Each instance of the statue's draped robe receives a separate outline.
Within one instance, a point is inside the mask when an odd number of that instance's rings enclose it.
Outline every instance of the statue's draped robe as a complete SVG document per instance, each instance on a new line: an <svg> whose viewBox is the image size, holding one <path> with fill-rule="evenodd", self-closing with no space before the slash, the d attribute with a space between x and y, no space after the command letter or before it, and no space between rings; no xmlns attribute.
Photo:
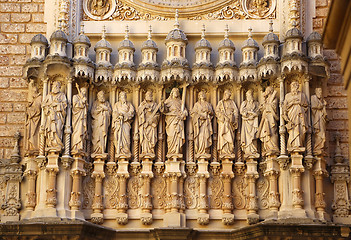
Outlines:
<svg viewBox="0 0 351 240"><path fill-rule="evenodd" d="M48 150L53 149L60 151L62 150L64 146L62 141L63 133L63 128L65 121L67 104L67 100L65 94L61 92L57 93L58 94L50 93L44 98L42 106L44 111L45 119L44 130L45 128L46 144Z"/></svg>
<svg viewBox="0 0 351 240"><path fill-rule="evenodd" d="M325 100L319 98L315 95L314 94L311 98L312 118L314 135L313 150L314 154L322 154L324 148L326 136L326 129L327 115L326 108L323 102Z"/></svg>
<svg viewBox="0 0 351 240"><path fill-rule="evenodd" d="M131 128L131 123L135 113L135 109L131 103L127 102L122 103L120 100L119 102L115 103L114 107L113 108L113 122L112 129L114 137L114 142L116 153L116 154L120 154L128 156L130 156L131 152L130 150L131 136L130 132ZM123 115L123 120L118 119L118 115Z"/></svg>
<svg viewBox="0 0 351 240"><path fill-rule="evenodd" d="M257 148L256 143L255 141L257 137L256 136L258 129L258 105L256 101L250 101L245 100L241 105L240 112L242 116L241 140L241 146L245 156L252 156L256 157L257 155Z"/></svg>
<svg viewBox="0 0 351 240"><path fill-rule="evenodd" d="M181 106L182 104L180 99L176 98L177 99L168 98L165 102L165 115L167 140L168 154L179 154L182 152L181 149L185 141L184 125L184 121L182 117ZM188 113L186 109L184 107L184 113L186 117Z"/></svg>
<svg viewBox="0 0 351 240"><path fill-rule="evenodd" d="M73 103L72 110L72 125L73 129L72 138L72 152L84 152L85 150L85 141L87 138L87 101L86 97L82 96L78 94L73 96L72 105Z"/></svg>
<svg viewBox="0 0 351 240"><path fill-rule="evenodd" d="M100 101L95 101L93 104L91 111L92 121L92 145L93 147L92 154L102 154L106 153L107 140L108 134L108 130L110 123L110 118L112 110L110 105L109 102L105 101L104 103L98 102Z"/></svg>
<svg viewBox="0 0 351 240"><path fill-rule="evenodd" d="M222 100L218 102L216 109L216 113L218 125L218 150L220 155L233 155L234 153L235 131L238 126L238 109L234 101L230 99L226 100Z"/></svg>
<svg viewBox="0 0 351 240"><path fill-rule="evenodd" d="M275 154L279 153L278 141L277 122L279 118L277 111L277 100L276 96L277 92L275 90L271 95L266 98L263 103L262 116L258 132L258 135L263 144L263 152L266 156L266 154Z"/></svg>
<svg viewBox="0 0 351 240"><path fill-rule="evenodd" d="M32 101L28 103L26 119L26 128L27 148L28 150L37 152L39 149L39 133L40 127L41 113L42 95L38 95L33 97Z"/></svg>
<svg viewBox="0 0 351 240"><path fill-rule="evenodd" d="M287 146L289 151L292 151L303 147L304 145L305 135L307 131L308 125L307 118L307 114L308 103L306 95L301 92L296 93L298 94L288 93L285 98L283 105L283 111L285 120L287 121L286 126L289 135L288 142Z"/></svg>
<svg viewBox="0 0 351 240"><path fill-rule="evenodd" d="M157 105L155 102L151 102L143 101L138 108L139 131L141 150L141 154L154 154L155 150L154 150L157 140L157 126L160 114L157 111Z"/></svg>
<svg viewBox="0 0 351 240"><path fill-rule="evenodd" d="M193 124L194 138L195 154L210 154L210 148L212 144L212 135L213 133L211 121L213 117L213 109L210 103L203 101L197 101L191 111L192 122Z"/></svg>

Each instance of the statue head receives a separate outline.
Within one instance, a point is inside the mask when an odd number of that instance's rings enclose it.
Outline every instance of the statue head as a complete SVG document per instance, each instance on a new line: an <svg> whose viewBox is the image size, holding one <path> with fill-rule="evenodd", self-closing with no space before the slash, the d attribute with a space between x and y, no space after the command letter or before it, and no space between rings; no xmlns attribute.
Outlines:
<svg viewBox="0 0 351 240"><path fill-rule="evenodd" d="M250 88L246 93L246 100L251 101L253 100L253 92Z"/></svg>
<svg viewBox="0 0 351 240"><path fill-rule="evenodd" d="M315 91L316 96L319 98L323 97L322 96L322 88L316 88Z"/></svg>
<svg viewBox="0 0 351 240"><path fill-rule="evenodd" d="M225 99L223 100L227 100L230 99L232 93L231 92L229 89L226 89L224 92L223 98Z"/></svg>
<svg viewBox="0 0 351 240"><path fill-rule="evenodd" d="M105 101L105 92L102 90L98 92L97 97L97 98L99 102L104 103Z"/></svg>
<svg viewBox="0 0 351 240"><path fill-rule="evenodd" d="M126 103L127 97L126 92L123 91L119 93L119 100L124 103L125 101Z"/></svg>
<svg viewBox="0 0 351 240"><path fill-rule="evenodd" d="M198 99L201 101L205 101L206 99L206 94L204 90L203 90L199 92L198 95Z"/></svg>
<svg viewBox="0 0 351 240"><path fill-rule="evenodd" d="M171 91L170 96L173 98L179 98L180 95L179 90L178 88L173 88Z"/></svg>
<svg viewBox="0 0 351 240"><path fill-rule="evenodd" d="M84 97L87 96L87 87L82 87L80 90L81 93Z"/></svg>
<svg viewBox="0 0 351 240"><path fill-rule="evenodd" d="M52 93L56 94L60 92L61 88L61 83L57 81L55 81L52 85Z"/></svg>
<svg viewBox="0 0 351 240"><path fill-rule="evenodd" d="M153 92L150 90L148 90L145 95L145 100L149 102L153 101Z"/></svg>
<svg viewBox="0 0 351 240"><path fill-rule="evenodd" d="M295 81L293 81L290 86L291 86L291 92L296 94L298 91L299 87L299 83Z"/></svg>

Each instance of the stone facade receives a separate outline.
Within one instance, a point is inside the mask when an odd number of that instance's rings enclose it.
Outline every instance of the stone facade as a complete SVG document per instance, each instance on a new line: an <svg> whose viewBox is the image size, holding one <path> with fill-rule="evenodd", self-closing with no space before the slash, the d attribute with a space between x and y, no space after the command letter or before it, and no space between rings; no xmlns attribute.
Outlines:
<svg viewBox="0 0 351 240"><path fill-rule="evenodd" d="M320 223L350 224L348 146L347 101L340 73L340 61L332 50L323 50L320 35L314 31L321 32L328 7L329 1L316 1L315 5L299 1L220 1L221 9L216 11L211 0L201 12L196 4L178 12L171 3L161 11L149 6L149 13L131 1L73 1L20 2L1 3L1 62L0 118L1 190L1 221L9 237L13 234L5 225L15 221L23 229L28 221L37 224L39 218L57 225L58 218L88 221L117 229L147 229L153 233L134 233L146 238L150 235L162 240L168 231L156 229L164 227L182 228L185 239L195 235L202 239L201 230L208 230L215 236L247 239L254 238L248 227L227 235L222 231L266 221L261 227L257 225L256 239L263 238L265 229L276 229L270 220L277 220L278 224L307 224L301 232L310 233L309 225L316 221ZM334 226L324 232L346 238L349 229ZM78 229L88 227L69 221L60 224ZM43 6L54 13L43 16ZM264 237L285 235L279 231ZM149 34L145 28L151 22ZM293 237L293 227L288 229Z"/></svg>

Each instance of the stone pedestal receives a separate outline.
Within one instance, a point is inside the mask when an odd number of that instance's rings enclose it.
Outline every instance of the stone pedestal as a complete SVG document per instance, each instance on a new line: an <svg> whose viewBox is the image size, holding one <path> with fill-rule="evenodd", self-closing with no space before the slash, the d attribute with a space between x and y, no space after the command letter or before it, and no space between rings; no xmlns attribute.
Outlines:
<svg viewBox="0 0 351 240"><path fill-rule="evenodd" d="M222 208L223 212L222 221L225 225L232 225L234 222L234 214L232 214L233 207L232 196L232 192L231 188L232 184L232 180L234 177L234 175L232 167L233 164L231 159L223 159L222 162L222 170L220 176L223 182L223 187L222 204Z"/></svg>
<svg viewBox="0 0 351 240"><path fill-rule="evenodd" d="M315 201L316 215L317 219L318 219L323 222L329 220L330 220L330 216L325 212L326 204L324 196L325 196L323 182L323 178L329 176L328 172L326 170L326 162L323 156L318 156L320 157L316 157L316 161L314 165L313 172L316 184Z"/></svg>
<svg viewBox="0 0 351 240"><path fill-rule="evenodd" d="M280 196L278 192L278 185L277 181L279 174L279 164L277 160L277 156L273 155L269 155L266 160L266 169L264 173L264 176L268 178L269 184L269 195L268 197L270 214L269 219L277 219L278 217L278 210L280 206L280 200L279 198Z"/></svg>
<svg viewBox="0 0 351 240"><path fill-rule="evenodd" d="M207 179L209 178L208 163L208 158L211 156L198 156L198 164L197 162L198 167L197 176L199 183L199 193L198 216L197 220L198 224L203 225L207 225L209 222L208 205L207 184Z"/></svg>
<svg viewBox="0 0 351 240"><path fill-rule="evenodd" d="M91 221L97 224L102 224L104 219L103 216L102 209L103 211L103 205L102 186L102 182L105 176L104 169L104 160L107 159L107 154L101 154L93 156L94 160L94 170L91 177L95 179L95 192L92 207L93 208L93 212L91 215Z"/></svg>
<svg viewBox="0 0 351 240"><path fill-rule="evenodd" d="M24 173L24 176L27 180L27 184L28 184L25 203L25 211L22 215L22 219L28 219L32 217L32 214L36 205L36 182L38 171L38 167L36 161L35 156L30 155L25 159L26 165L26 169Z"/></svg>
<svg viewBox="0 0 351 240"><path fill-rule="evenodd" d="M257 214L258 206L256 192L256 180L258 179L259 175L257 169L257 162L255 158L249 158L246 160L247 170L245 176L248 185L248 189L247 194L248 192L247 201L247 222L250 224L254 224L258 222L259 220L259 215Z"/></svg>
<svg viewBox="0 0 351 240"><path fill-rule="evenodd" d="M153 220L151 211L152 209L152 200L150 188L150 182L153 177L154 177L152 169L152 159L149 158L145 156L143 159L142 164L142 169L140 175L140 176L142 183L142 191L141 208L142 212L140 217L142 224L146 225L150 225L151 224Z"/></svg>
<svg viewBox="0 0 351 240"><path fill-rule="evenodd" d="M301 188L301 175L305 170L302 164L303 156L297 152L293 152L291 156L291 164L290 171L291 175L292 191L292 203L293 207L292 216L295 218L305 218L307 217L306 212L303 208L304 202L303 196L303 192Z"/></svg>
<svg viewBox="0 0 351 240"><path fill-rule="evenodd" d="M57 174L59 171L58 161L59 159L59 152L51 151L50 151L47 157L48 161L47 166L46 164L46 169L48 173L48 177L46 195L46 205L45 216L48 217L57 217L57 213L56 209L57 199L56 178Z"/></svg>

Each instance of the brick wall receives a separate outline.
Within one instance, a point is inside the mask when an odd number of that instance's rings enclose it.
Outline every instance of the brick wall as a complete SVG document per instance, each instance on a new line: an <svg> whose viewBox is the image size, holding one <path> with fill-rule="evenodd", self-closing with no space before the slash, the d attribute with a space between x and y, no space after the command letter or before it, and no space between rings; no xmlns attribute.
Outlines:
<svg viewBox="0 0 351 240"><path fill-rule="evenodd" d="M341 137L341 147L343 155L347 157L349 153L348 135L347 96L346 91L343 84L343 78L340 71L341 70L340 61L338 56L334 50L326 49L324 53L328 60L330 64L330 70L331 74L330 78L327 83L328 92L325 94L328 105L327 106L329 122L327 128L329 132L329 147L331 150L331 158L333 155L333 151L335 144L335 135L337 131ZM313 20L313 26L314 30L322 34L326 21L331 0L316 0L316 16Z"/></svg>
<svg viewBox="0 0 351 240"><path fill-rule="evenodd" d="M30 55L30 41L33 36L38 33L45 33L46 29L46 25L43 20L44 14L44 0L0 0L0 158L9 158L13 147L13 134L19 129L23 136L24 130L25 112L27 97L27 82L22 79L22 67L27 59Z"/></svg>

